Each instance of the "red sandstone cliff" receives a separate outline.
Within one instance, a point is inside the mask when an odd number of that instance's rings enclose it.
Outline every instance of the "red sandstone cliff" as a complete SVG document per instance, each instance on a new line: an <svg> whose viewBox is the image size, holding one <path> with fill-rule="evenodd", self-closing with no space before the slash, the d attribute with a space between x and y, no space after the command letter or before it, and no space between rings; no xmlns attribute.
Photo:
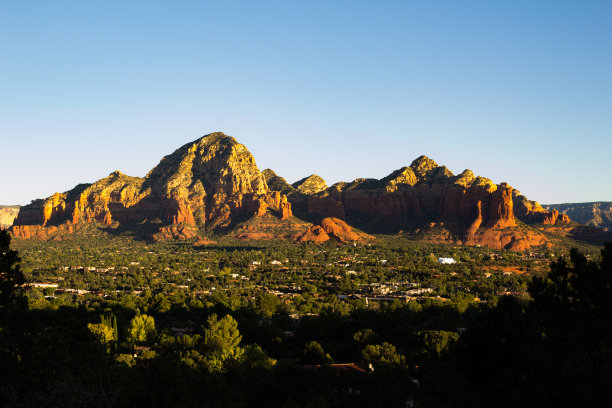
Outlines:
<svg viewBox="0 0 612 408"><path fill-rule="evenodd" d="M127 176L118 171L90 185L80 185L65 193L57 193L47 199L35 201L29 205L22 207L14 223L13 233L24 238L30 236L24 226L52 227L65 224L96 223L106 226L122 226L128 228L138 228L141 224L160 225L158 232L154 235L154 239L178 238L182 239L196 237L199 231L228 228L242 219L273 212L281 221L292 216L291 206L284 194L269 189L250 152L233 138L220 133L213 133L185 145L166 157L143 178Z"/></svg>
<svg viewBox="0 0 612 408"><path fill-rule="evenodd" d="M415 160L410 167L405 167L394 172L382 180L358 179L350 183L338 183L325 190L310 194L290 193L289 198L295 208L303 209L304 214L297 214L313 220L335 217L369 232L396 232L400 230L414 229L433 222L438 223L442 222L453 226L454 232L469 239L481 229L501 229L515 226L512 197L512 188L504 183L496 185L489 180L481 177L475 177L471 171L467 170L455 177L446 167L439 166L432 160L422 156Z"/></svg>
<svg viewBox="0 0 612 408"><path fill-rule="evenodd" d="M339 242L350 242L368 240L373 240L372 236L362 233L357 233L345 222L339 219L331 217L328 217L321 220L320 225L314 225L296 239L300 242L324 242L333 239Z"/></svg>
<svg viewBox="0 0 612 408"><path fill-rule="evenodd" d="M318 224L302 234L304 240L322 241L331 238L345 242L357 239L351 225L369 233L394 233L417 234L434 229L441 240L500 248L521 249L545 243L542 234L517 227L516 218L528 224L575 225L563 214L545 210L535 202L527 200L506 183L496 184L467 170L456 176L445 167L424 156L382 179L358 179L350 183L336 183L329 188L321 177L312 175L291 185L270 170L260 172L251 153L233 138L220 133L213 133L185 145L166 157L143 178L127 176L118 171L92 184L84 184L21 208L12 228L14 234L23 238L44 238L75 230L67 227L93 223L111 228L139 231L145 229L154 240L201 238L203 232L230 233L237 237L269 239L290 237L305 224L294 216ZM262 221L248 223L254 218Z"/></svg>
<svg viewBox="0 0 612 408"><path fill-rule="evenodd" d="M538 223L550 225L561 224L567 224L571 222L570 218L565 214L561 213L557 210L546 211L538 202L529 200L518 192L516 189L513 193L513 200L515 207L515 212L518 218L528 223Z"/></svg>

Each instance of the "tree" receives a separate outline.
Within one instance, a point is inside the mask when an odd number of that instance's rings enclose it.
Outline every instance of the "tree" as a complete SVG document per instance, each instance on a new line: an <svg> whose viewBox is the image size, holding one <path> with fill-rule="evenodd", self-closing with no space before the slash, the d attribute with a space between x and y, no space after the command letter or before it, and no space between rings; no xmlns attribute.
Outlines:
<svg viewBox="0 0 612 408"><path fill-rule="evenodd" d="M231 315L227 315L220 319L219 320L216 314L212 314L207 321L207 327L204 331L204 344L207 350L210 351L233 352L238 346L242 338L237 327L238 323Z"/></svg>
<svg viewBox="0 0 612 408"><path fill-rule="evenodd" d="M395 346L385 341L384 343L376 345L367 345L362 351L362 357L365 362L375 364L381 366L402 366L405 362L405 357L397 352Z"/></svg>
<svg viewBox="0 0 612 408"><path fill-rule="evenodd" d="M568 326L568 319L571 319L571 324L576 326L569 328L572 339L576 334L576 329L581 328L591 332L585 334L596 342L609 342L612 332L612 243L606 243L602 253L601 263L590 261L575 249L570 250L569 260L562 258L551 264L551 270L547 277L535 277L529 287L529 291L534 300L534 308L545 325L552 329L556 326ZM598 337L592 339L593 334Z"/></svg>
<svg viewBox="0 0 612 408"><path fill-rule="evenodd" d="M101 324L105 325L111 329L113 330L113 341L117 342L118 340L117 320L115 315L116 314L112 313L109 315L100 315Z"/></svg>
<svg viewBox="0 0 612 408"><path fill-rule="evenodd" d="M325 352L321 344L316 341L312 341L307 343L304 350L304 358L306 363L311 364L333 364L333 359L329 354Z"/></svg>
<svg viewBox="0 0 612 408"><path fill-rule="evenodd" d="M575 249L571 249L569 259L561 258L551 264L551 270L547 277L534 278L528 289L534 300L531 312L538 324L538 336L541 340L540 351L538 358L540 364L546 368L546 375L541 377L548 380L550 387L548 391L553 391L558 403L588 406L610 406L612 399L609 389L612 377L612 243L605 243L600 262L589 260Z"/></svg>
<svg viewBox="0 0 612 408"><path fill-rule="evenodd" d="M20 259L16 251L10 249L11 237L7 231L0 230L0 378L9 378L14 375L22 360L23 348L28 339L26 327L29 316L23 314L27 309L27 299L22 292L22 286L26 282L19 265Z"/></svg>
<svg viewBox="0 0 612 408"><path fill-rule="evenodd" d="M11 236L6 230L0 230L0 313L16 308L21 308L25 306L26 300L22 293L21 287L25 283L25 279L19 265L20 259L17 252L10 249Z"/></svg>
<svg viewBox="0 0 612 408"><path fill-rule="evenodd" d="M528 287L533 301L502 296L496 306L482 311L450 350L448 356L443 354L438 367L431 370L422 381L421 395L441 399L434 403L425 400L423 406L489 406L492 401L504 401L504 406L612 406L610 387L612 378L612 244L605 244L600 262L589 260L575 249L571 250L569 257L559 259L551 264L551 270L547 276L534 278Z"/></svg>
<svg viewBox="0 0 612 408"><path fill-rule="evenodd" d="M279 305L279 301L276 296L273 295L266 292L262 292L257 295L255 299L254 306L256 313L268 318L272 317L276 310Z"/></svg>
<svg viewBox="0 0 612 408"><path fill-rule="evenodd" d="M369 344L373 344L378 339L378 335L371 329L367 328L359 331L354 334L353 339L357 342L365 345Z"/></svg>
<svg viewBox="0 0 612 408"><path fill-rule="evenodd" d="M107 348L108 352L111 348L112 344L115 340L115 332L112 327L110 327L102 323L94 324L90 322L87 326L90 332L96 337L99 342Z"/></svg>
<svg viewBox="0 0 612 408"><path fill-rule="evenodd" d="M138 314L131 320L128 329L128 341L133 344L147 342L153 340L156 335L155 323L153 317L145 314Z"/></svg>
<svg viewBox="0 0 612 408"><path fill-rule="evenodd" d="M444 331L440 330L427 330L418 332L418 337L426 354L433 357L439 357L452 343L457 341L459 337L459 334L455 332Z"/></svg>

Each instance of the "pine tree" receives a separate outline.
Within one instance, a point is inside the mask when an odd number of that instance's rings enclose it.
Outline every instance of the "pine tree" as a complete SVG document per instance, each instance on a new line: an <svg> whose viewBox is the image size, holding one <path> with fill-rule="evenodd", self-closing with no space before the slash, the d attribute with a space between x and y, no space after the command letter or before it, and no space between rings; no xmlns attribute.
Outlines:
<svg viewBox="0 0 612 408"><path fill-rule="evenodd" d="M118 339L117 320L115 315L113 313L112 320L112 327L114 331L114 341L117 342L118 340Z"/></svg>
<svg viewBox="0 0 612 408"><path fill-rule="evenodd" d="M10 247L11 236L6 230L0 230L0 313L4 313L17 308L24 308L26 304L26 299L22 292L22 286L25 282L24 276L20 269L19 263L20 261L17 251L11 250Z"/></svg>

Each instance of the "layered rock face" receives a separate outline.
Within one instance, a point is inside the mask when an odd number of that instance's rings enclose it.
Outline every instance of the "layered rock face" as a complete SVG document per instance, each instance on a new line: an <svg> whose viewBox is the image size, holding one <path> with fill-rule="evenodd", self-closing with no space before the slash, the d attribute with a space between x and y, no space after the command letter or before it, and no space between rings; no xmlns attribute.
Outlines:
<svg viewBox="0 0 612 408"><path fill-rule="evenodd" d="M324 179L319 176L313 173L312 175L298 181L292 185L299 193L308 195L318 193L327 189L327 185Z"/></svg>
<svg viewBox="0 0 612 408"><path fill-rule="evenodd" d="M569 216L563 213L559 213L558 209L552 209L549 211L543 208L538 202L529 200L519 192L515 190L513 193L513 200L517 217L522 220L529 223L540 223L549 225L562 224L567 224L571 222L571 220Z"/></svg>
<svg viewBox="0 0 612 408"><path fill-rule="evenodd" d="M211 231L240 239L292 239L321 242L332 239L343 243L372 238L351 228L356 227L368 233L397 233L430 239L499 248L522 249L546 243L543 235L536 230L517 226L517 219L527 223L554 225L558 229L573 226L568 217L555 209L548 211L535 202L528 200L505 183L496 184L467 170L457 176L424 155L382 179L357 179L349 183L337 183L329 187L321 177L314 174L291 185L271 170L260 172L251 153L233 138L220 133L212 133L181 147L166 157L144 177L131 177L116 171L92 184L81 184L69 191L39 200L21 208L12 228L14 235L24 238L54 239L62 234L83 230L82 226L91 224L140 233L154 240L183 239L202 239L202 232Z"/></svg>
<svg viewBox="0 0 612 408"><path fill-rule="evenodd" d="M0 229L6 229L10 227L13 223L19 212L19 206L0 206Z"/></svg>
<svg viewBox="0 0 612 408"><path fill-rule="evenodd" d="M457 176L424 155L411 162L410 166L399 169L382 179L358 179L350 183L339 183L324 189L324 181L315 180L307 184L308 178L293 185L294 190L287 193L296 215L316 223L328 217L338 219L371 233L405 233L422 237L425 231L436 231L427 235L429 240L450 241L473 245L483 245L499 249L503 248L521 250L547 243L545 237L537 231L525 231L517 227L516 217L529 224L545 224L570 223L569 218L554 211L546 211L535 202L529 201L505 183L495 184L487 178L475 176L472 171L466 170ZM327 232L320 225L312 228L299 239L325 242ZM299 190L304 184L310 188Z"/></svg>
<svg viewBox="0 0 612 408"><path fill-rule="evenodd" d="M291 194L296 192L295 188L287 182L284 178L277 175L273 170L269 169L262 170L262 175L263 175L269 188L274 191L278 191L286 195Z"/></svg>
<svg viewBox="0 0 612 408"><path fill-rule="evenodd" d="M577 203L555 204L543 206L549 211L557 210L562 214L568 216L575 221L588 226L598 227L607 231L612 231L612 202L593 202L589 203Z"/></svg>
<svg viewBox="0 0 612 408"><path fill-rule="evenodd" d="M143 178L127 176L118 171L90 185L80 185L65 193L57 193L45 200L37 200L22 208L14 224L17 227L35 225L44 227L94 222L109 226L122 226L128 228L137 228L142 224L159 225L158 231L153 237L157 239L195 237L201 229L214 230L228 228L242 219L272 212L281 219L292 217L291 206L284 194L269 189L250 152L233 138L220 133L213 133L185 145L166 157ZM13 232L18 236L24 228L14 228Z"/></svg>
<svg viewBox="0 0 612 408"><path fill-rule="evenodd" d="M369 232L396 232L406 229L410 230L434 223L446 225L461 236L468 239L481 229L504 228L516 226L513 209L512 188L504 183L496 185L489 180L481 177L476 177L469 169L455 177L445 166L439 166L431 159L421 156L410 165L394 172L381 180L369 179L358 179L350 183L338 183L323 191L307 194L301 193L288 196L296 208L305 208L305 214L298 214L314 220L330 217L337 218Z"/></svg>
<svg viewBox="0 0 612 408"><path fill-rule="evenodd" d="M298 242L315 242L319 243L328 241L332 239L339 242L350 242L367 240L371 240L374 238L366 234L356 232L345 222L339 219L331 217L328 217L321 220L320 225L315 225L309 228L308 230L298 237Z"/></svg>

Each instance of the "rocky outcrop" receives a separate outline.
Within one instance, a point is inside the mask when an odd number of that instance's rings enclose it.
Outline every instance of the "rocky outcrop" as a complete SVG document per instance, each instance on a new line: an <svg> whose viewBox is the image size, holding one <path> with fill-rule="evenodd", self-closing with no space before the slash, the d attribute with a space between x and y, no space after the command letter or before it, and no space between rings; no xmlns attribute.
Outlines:
<svg viewBox="0 0 612 408"><path fill-rule="evenodd" d="M321 226L315 225L310 228L296 239L299 242L313 242L318 243L325 242L330 240L329 236Z"/></svg>
<svg viewBox="0 0 612 408"><path fill-rule="evenodd" d="M320 225L314 225L296 239L300 242L324 242L333 239L341 243L368 240L374 239L372 236L362 233L357 233L345 222L339 219L331 217L329 217L322 219Z"/></svg>
<svg viewBox="0 0 612 408"><path fill-rule="evenodd" d="M564 215L581 224L589 226L601 228L607 231L612 231L612 202L592 202L588 203L575 203L557 204L545 205L544 208L549 211L558 210L560 215Z"/></svg>
<svg viewBox="0 0 612 408"><path fill-rule="evenodd" d="M6 229L10 227L13 223L19 212L20 206L0 206L0 229Z"/></svg>
<svg viewBox="0 0 612 408"><path fill-rule="evenodd" d="M181 240L185 240L198 237L198 229L194 227L184 223L180 223L178 224L174 224L162 227L151 237L154 242L163 241L176 239Z"/></svg>
<svg viewBox="0 0 612 408"><path fill-rule="evenodd" d="M305 195L310 195L318 193L327 189L327 185L324 179L319 176L315 174L313 174L296 182L292 186L298 192Z"/></svg>
<svg viewBox="0 0 612 408"><path fill-rule="evenodd" d="M546 244L547 240L545 236L537 231L523 231L511 228L507 229L482 229L470 236L465 240L459 242L468 245L480 245L499 250L504 249L519 251L525 250L535 246L540 246Z"/></svg>
<svg viewBox="0 0 612 408"><path fill-rule="evenodd" d="M195 242L193 244L194 247L201 246L213 245L217 243L217 242L208 238L204 237L202 238L200 238Z"/></svg>
<svg viewBox="0 0 612 408"><path fill-rule="evenodd" d="M515 208L515 213L518 218L527 223L533 224L537 223L550 225L554 225L558 223L563 224L567 224L571 222L571 219L565 214L560 214L558 210L553 209L549 211L543 208L538 202L529 200L519 192L515 190L513 193L513 200Z"/></svg>
<svg viewBox="0 0 612 408"><path fill-rule="evenodd" d="M273 170L269 169L264 169L262 173L270 190L274 191L278 191L283 194L288 195L296 192L295 188L288 183L284 178L277 175Z"/></svg>
<svg viewBox="0 0 612 408"><path fill-rule="evenodd" d="M474 236L478 230L496 228L501 229L515 226L512 197L512 188L504 183L497 185L490 180L482 177L475 177L471 171L467 170L455 177L446 167L438 165L431 159L421 155L408 167L401 168L381 180L369 179L358 179L350 183L338 183L323 191L308 196L291 194L289 198L296 209L304 208L305 214L296 214L315 221L328 217L337 218L368 232L381 233L393 233L402 230L414 230L433 222L438 223L443 222L457 235L468 238Z"/></svg>
<svg viewBox="0 0 612 408"><path fill-rule="evenodd" d="M60 241L83 229L83 224L74 225L70 224L64 224L57 226L51 226L45 227L38 225L13 226L10 230L15 237L22 239L51 240L56 241Z"/></svg>
<svg viewBox="0 0 612 408"><path fill-rule="evenodd" d="M198 230L220 230L229 228L244 219L269 213L275 214L281 221L292 217L291 205L284 194L269 189L264 176L259 170L251 153L233 138L220 133L213 133L185 145L166 157L143 178L127 176L118 171L92 184L80 185L65 193L57 193L47 199L35 201L21 210L14 224L19 227L36 225L42 227L48 227L66 224L95 223L106 227L141 228L143 224L152 225L160 224L159 230L153 236L154 240L174 238L182 239L195 238Z"/></svg>
<svg viewBox="0 0 612 408"><path fill-rule="evenodd" d="M548 224L545 228L571 228L575 225L559 209L546 210L536 202L530 201L505 183L496 184L467 170L457 175L424 155L381 179L357 179L349 183L343 182L328 186L320 176L312 175L291 185L271 170L260 172L251 153L233 138L220 133L212 133L181 147L166 157L144 177L131 177L117 171L91 184L82 184L64 193L58 193L21 208L11 228L17 237L43 239L72 231L83 225L91 225L128 231L141 231L153 240L182 239L201 240L209 232L239 239L296 239L319 242L330 240L352 242L370 237L354 231L352 226L369 233L429 234L432 239L500 248L518 249L545 243L545 236L521 223L517 228L517 219L528 224Z"/></svg>

